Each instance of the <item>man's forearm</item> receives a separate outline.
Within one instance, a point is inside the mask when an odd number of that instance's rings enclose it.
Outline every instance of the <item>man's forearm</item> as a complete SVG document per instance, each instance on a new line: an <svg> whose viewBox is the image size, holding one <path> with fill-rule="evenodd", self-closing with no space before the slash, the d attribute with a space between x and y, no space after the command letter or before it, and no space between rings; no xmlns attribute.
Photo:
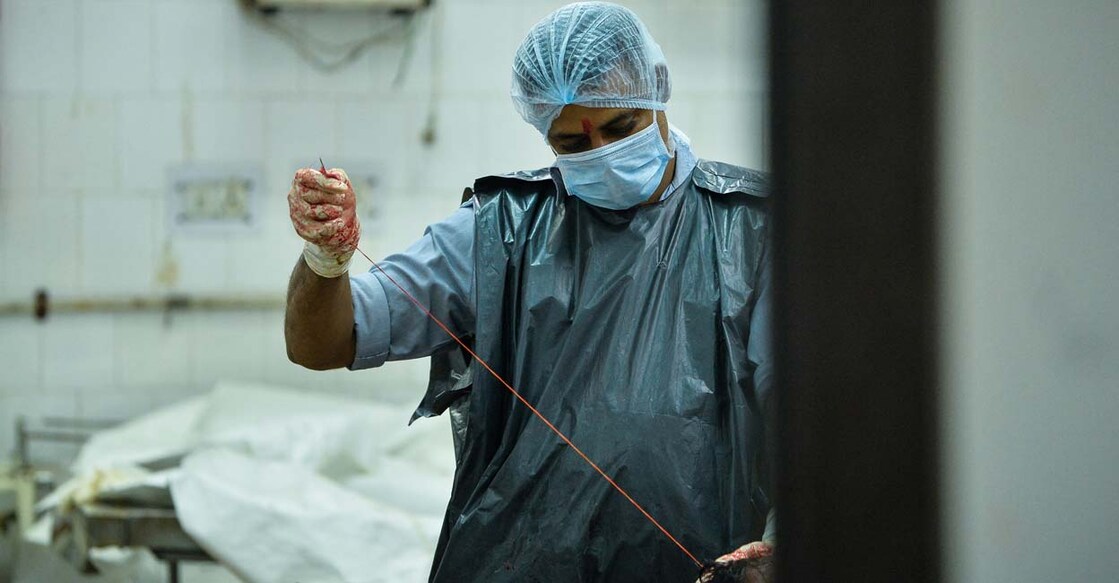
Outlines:
<svg viewBox="0 0 1119 583"><path fill-rule="evenodd" d="M322 370L345 367L353 361L356 348L353 334L354 318L349 277L323 278L314 273L301 257L292 273L289 285L285 318L285 336L289 360L311 369Z"/></svg>

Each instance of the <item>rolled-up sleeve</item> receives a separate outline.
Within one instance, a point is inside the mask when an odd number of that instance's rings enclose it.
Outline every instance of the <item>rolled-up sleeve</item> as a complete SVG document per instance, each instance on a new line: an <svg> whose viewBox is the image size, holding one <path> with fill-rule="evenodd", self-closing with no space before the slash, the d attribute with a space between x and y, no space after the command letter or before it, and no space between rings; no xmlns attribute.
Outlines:
<svg viewBox="0 0 1119 583"><path fill-rule="evenodd" d="M349 368L353 370L376 367L384 363L388 357L390 342L390 327L386 324L392 320L385 291L378 278L370 272L351 277L351 291L355 322L354 331L356 346L354 361Z"/></svg>
<svg viewBox="0 0 1119 583"><path fill-rule="evenodd" d="M384 272L373 268L367 273L351 276L351 290L354 312L355 358L349 368L355 370L380 366L388 360L398 360L428 356L453 340L396 286L401 286L460 337L471 334L474 328L474 276L473 272L474 218L473 204L467 202L444 221L430 225L421 237L404 252L391 255L378 262Z"/></svg>

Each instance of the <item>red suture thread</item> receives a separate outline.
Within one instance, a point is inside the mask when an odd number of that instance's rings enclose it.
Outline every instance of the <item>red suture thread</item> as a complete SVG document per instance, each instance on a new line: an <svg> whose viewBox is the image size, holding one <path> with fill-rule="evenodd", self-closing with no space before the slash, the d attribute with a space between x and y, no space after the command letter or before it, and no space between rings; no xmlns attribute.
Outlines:
<svg viewBox="0 0 1119 583"><path fill-rule="evenodd" d="M619 485L596 464L564 434L495 371L420 302L406 290L362 250L359 248L355 249L384 275L419 308L460 346L465 350L537 417L624 497L699 567L703 568L703 564L650 514Z"/></svg>

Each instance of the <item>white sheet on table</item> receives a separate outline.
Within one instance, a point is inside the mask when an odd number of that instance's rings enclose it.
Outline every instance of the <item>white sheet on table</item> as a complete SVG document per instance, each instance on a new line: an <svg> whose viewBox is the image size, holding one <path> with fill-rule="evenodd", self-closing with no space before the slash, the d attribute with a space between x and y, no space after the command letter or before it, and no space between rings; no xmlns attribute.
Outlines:
<svg viewBox="0 0 1119 583"><path fill-rule="evenodd" d="M262 583L296 581L395 582L424 581L428 574L455 468L447 421L430 421L406 427L410 409L244 385L218 387L198 420L198 451L186 457L171 487L178 517L186 532L245 580Z"/></svg>
<svg viewBox="0 0 1119 583"><path fill-rule="evenodd" d="M450 432L446 419L423 420L408 428L406 424L412 409L251 384L224 382L208 395L165 408L94 436L84 448L73 468L78 477L68 492L59 492L55 502L79 491L82 499L141 492L150 497L150 487L169 481L177 515L187 533L242 578L250 582L423 581L427 576L453 478L454 463ZM180 467L151 474L136 465L185 455ZM106 474L134 476L134 480L104 480Z"/></svg>
<svg viewBox="0 0 1119 583"><path fill-rule="evenodd" d="M199 396L157 410L124 423L114 428L96 433L83 446L76 460L70 468L76 477L98 469L134 465L181 456L194 449L197 440L196 427L199 417L208 404L209 396Z"/></svg>
<svg viewBox="0 0 1119 583"><path fill-rule="evenodd" d="M403 510L393 503L361 495L307 469L287 463L261 460L228 450L210 450L191 455L184 461L182 476L171 486L183 527L212 554L245 580L257 582L326 582L423 581L429 570L441 520L437 514L422 514Z"/></svg>

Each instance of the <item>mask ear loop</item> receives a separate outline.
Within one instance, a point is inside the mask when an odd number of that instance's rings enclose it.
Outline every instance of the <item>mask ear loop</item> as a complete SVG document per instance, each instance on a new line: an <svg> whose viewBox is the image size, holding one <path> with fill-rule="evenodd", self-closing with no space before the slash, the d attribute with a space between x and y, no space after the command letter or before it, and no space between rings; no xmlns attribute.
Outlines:
<svg viewBox="0 0 1119 583"><path fill-rule="evenodd" d="M665 119L665 126L669 126L666 128L660 124L660 120L659 111L654 111L654 123L658 124L658 129L666 129L667 141L665 142L667 151L670 159L674 158L676 155L676 141L670 124Z"/></svg>

